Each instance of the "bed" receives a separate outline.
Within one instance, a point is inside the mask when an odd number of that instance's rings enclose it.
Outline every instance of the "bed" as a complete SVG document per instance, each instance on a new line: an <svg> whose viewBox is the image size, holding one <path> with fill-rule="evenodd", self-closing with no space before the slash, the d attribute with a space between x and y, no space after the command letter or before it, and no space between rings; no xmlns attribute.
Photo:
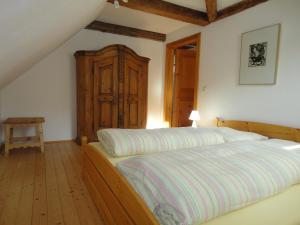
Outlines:
<svg viewBox="0 0 300 225"><path fill-rule="evenodd" d="M99 151L100 147L93 144L87 144L86 138L82 137L84 154L83 165L83 178L96 205L106 224L111 225L133 224L140 225L159 225L159 223L142 198L136 192L121 173L116 169L114 160L106 155L104 151ZM262 225L273 224L287 225L300 224L300 217L298 210L300 207L300 185L298 184L289 188L283 192L265 200L259 202L216 218L201 224L205 225L238 224L253 224ZM239 121L228 121L217 119L216 124L220 127L230 127L238 130L254 132L273 138L300 142L300 133L299 129L258 123ZM125 156L124 160L129 158Z"/></svg>

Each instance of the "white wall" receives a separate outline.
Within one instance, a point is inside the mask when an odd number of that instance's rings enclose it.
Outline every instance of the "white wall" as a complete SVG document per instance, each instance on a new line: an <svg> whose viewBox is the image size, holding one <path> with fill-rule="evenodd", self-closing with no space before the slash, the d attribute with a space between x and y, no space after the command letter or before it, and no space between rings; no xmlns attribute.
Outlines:
<svg viewBox="0 0 300 225"><path fill-rule="evenodd" d="M131 48L141 55L151 59L149 69L149 87L148 110L148 127L160 126L162 122L163 86L163 78L162 74L163 68L163 43L154 41L109 34L96 31L82 30L68 41L34 66L16 80L1 90L2 110L2 118L18 116L44 116L46 119L45 128L45 140L64 140L73 139L76 135L76 83L75 60L73 56L74 52L78 50L96 50L111 44L124 44Z"/></svg>
<svg viewBox="0 0 300 225"><path fill-rule="evenodd" d="M300 0L271 0L266 3L262 4L236 15L210 25L201 29L197 29L193 26L188 27L172 34L168 35L168 41L172 41L179 38L201 31L202 35L200 67L199 109L203 119L203 123L210 122L214 117L219 116L225 119L240 119L273 123L291 126L300 127L300 105L298 101L300 94L300 31L299 27L300 17ZM238 86L240 55L241 33L277 23L281 23L282 27L278 71L278 76L277 85L273 86ZM203 87L207 87L205 92Z"/></svg>

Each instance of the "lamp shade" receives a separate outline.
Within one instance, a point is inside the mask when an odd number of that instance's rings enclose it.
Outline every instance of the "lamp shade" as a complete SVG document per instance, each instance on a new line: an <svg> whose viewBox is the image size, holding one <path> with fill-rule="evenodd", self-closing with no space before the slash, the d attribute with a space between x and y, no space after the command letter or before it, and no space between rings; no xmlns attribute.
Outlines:
<svg viewBox="0 0 300 225"><path fill-rule="evenodd" d="M163 124L163 128L169 128L170 126L170 125L168 121L164 121Z"/></svg>
<svg viewBox="0 0 300 225"><path fill-rule="evenodd" d="M195 121L200 120L200 116L199 111L195 110L193 110L190 115L189 120L191 120Z"/></svg>

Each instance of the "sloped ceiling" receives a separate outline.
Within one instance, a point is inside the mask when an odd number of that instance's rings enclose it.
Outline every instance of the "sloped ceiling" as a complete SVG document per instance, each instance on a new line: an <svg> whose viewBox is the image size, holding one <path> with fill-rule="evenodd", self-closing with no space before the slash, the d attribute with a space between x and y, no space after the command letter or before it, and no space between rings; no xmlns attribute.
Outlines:
<svg viewBox="0 0 300 225"><path fill-rule="evenodd" d="M0 0L0 88L15 79L43 57L51 52L92 21L97 18L105 4L105 0Z"/></svg>

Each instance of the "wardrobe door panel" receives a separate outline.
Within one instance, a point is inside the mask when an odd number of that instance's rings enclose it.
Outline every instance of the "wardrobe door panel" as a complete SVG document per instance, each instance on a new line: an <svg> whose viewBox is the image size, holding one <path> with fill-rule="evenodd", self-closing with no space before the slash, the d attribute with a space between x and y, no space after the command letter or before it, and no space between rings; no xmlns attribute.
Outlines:
<svg viewBox="0 0 300 225"><path fill-rule="evenodd" d="M134 61L135 60L129 59L131 60L125 60L125 65L124 88L124 128L139 128L143 127L143 117L142 113L144 102L143 93L142 95L143 89L143 69L141 65Z"/></svg>
<svg viewBox="0 0 300 225"><path fill-rule="evenodd" d="M110 57L94 63L94 96L93 94L94 102L94 124L93 128L96 133L99 129L108 128L113 128L118 127L118 107L117 103L118 95L118 57Z"/></svg>

